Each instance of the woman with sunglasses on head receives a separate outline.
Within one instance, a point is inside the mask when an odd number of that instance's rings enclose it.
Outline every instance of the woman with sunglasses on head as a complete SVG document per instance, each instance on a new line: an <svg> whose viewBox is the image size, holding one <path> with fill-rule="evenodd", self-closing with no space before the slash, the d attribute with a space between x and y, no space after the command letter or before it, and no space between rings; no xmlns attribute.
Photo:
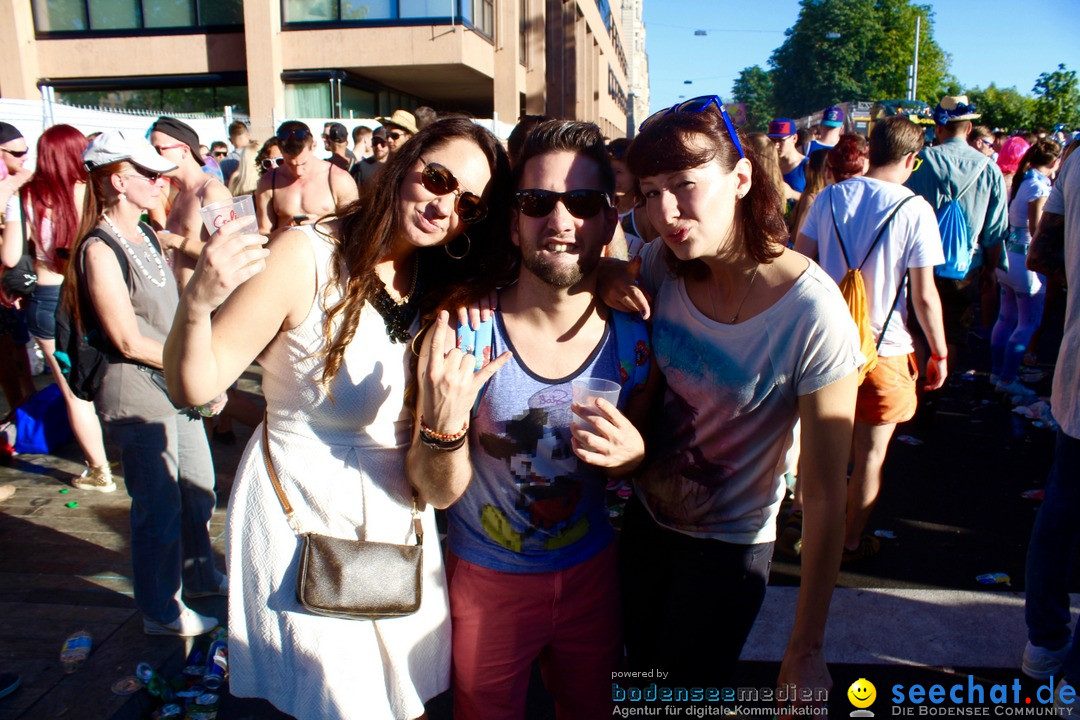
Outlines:
<svg viewBox="0 0 1080 720"><path fill-rule="evenodd" d="M779 195L713 95L666 110L645 121L626 158L640 182L650 219L662 239L643 251L637 285L624 273L611 281L604 296L624 309L652 310L653 352L667 383L645 444L650 454L635 480L635 495L625 511L621 543L625 638L631 669L659 668L671 672L671 685L711 687L727 683L765 595L779 509L785 490L779 469L796 421L801 420L802 453L798 473L805 509L802 583L794 625L778 682L823 689L831 685L823 650L825 620L838 571L844 522L845 472L853 421L859 354L856 330L836 285L817 265L785 247L786 232Z"/></svg>
<svg viewBox="0 0 1080 720"><path fill-rule="evenodd" d="M405 402L415 363L409 348L422 317L433 316L440 307L458 307L484 295L508 268L507 213L511 181L505 152L494 136L468 119L450 119L430 125L389 159L371 195L323 222L277 235L266 252L259 237L219 234L211 241L185 293L166 350L166 371L175 399L195 405L220 393L256 359L262 364L270 461L306 532L399 544L411 541L412 491L405 478L404 463L413 428L412 401ZM387 620L339 620L311 614L296 599L297 539L272 489L263 455L264 433L257 429L240 464L230 504L227 531L230 570L237 591L230 598L230 682L233 695L264 698L298 719L397 719L423 716L425 702L448 688L450 657L448 599L433 510L424 510L423 599L418 613Z"/></svg>
<svg viewBox="0 0 1080 720"><path fill-rule="evenodd" d="M314 155L314 138L308 126L299 121L286 121L280 125L275 135L283 161L268 170L259 181L254 197L260 233L266 235L285 228L314 223L323 217L340 210L358 198L356 185L348 171Z"/></svg>
<svg viewBox="0 0 1080 720"><path fill-rule="evenodd" d="M93 403L74 397L55 357L56 312L60 299L66 260L77 237L87 177L82 157L88 142L80 131L70 125L53 125L38 138L36 171L23 191L23 217L16 220L14 243L6 232L3 253L4 266L12 266L25 252L33 253L37 287L26 303L28 329L41 347L46 361L63 395L72 429L86 460L87 469L73 481L74 487L108 493L116 489L107 459L101 427Z"/></svg>
<svg viewBox="0 0 1080 720"><path fill-rule="evenodd" d="M214 566L208 526L215 504L213 463L200 415L192 409L178 410L167 396L161 371L163 344L173 320L178 300L176 280L168 268L152 227L140 221L142 214L159 203L164 184L161 173L176 169L144 140L116 131L99 134L82 155L89 173L79 238L68 264L63 301L71 315L73 333L77 328L108 356L108 363L93 400L111 441L120 448L126 488L131 498L131 546L135 603L143 615L144 632L153 635L196 636L210 631L218 622L189 608L182 599L226 594L227 580Z"/></svg>

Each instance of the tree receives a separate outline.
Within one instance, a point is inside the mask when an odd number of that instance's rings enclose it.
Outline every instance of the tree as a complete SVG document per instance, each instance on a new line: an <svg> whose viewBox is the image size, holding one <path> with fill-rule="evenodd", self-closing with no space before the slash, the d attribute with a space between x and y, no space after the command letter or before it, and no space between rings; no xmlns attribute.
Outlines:
<svg viewBox="0 0 1080 720"><path fill-rule="evenodd" d="M733 101L744 104L747 118L745 129L749 131L762 131L767 129L769 122L777 115L773 100L773 85L770 73L755 65L743 69L740 73L733 86Z"/></svg>
<svg viewBox="0 0 1080 720"><path fill-rule="evenodd" d="M1034 101L1030 97L1023 95L1015 88L999 89L992 83L984 90L977 87L966 91L968 97L982 116L977 122L990 128L1011 131L1032 126L1034 113Z"/></svg>
<svg viewBox="0 0 1080 720"><path fill-rule="evenodd" d="M801 0L800 12L794 26L786 31L786 40L770 57L775 103L783 113L796 116L809 114L836 102L854 100L875 100L906 97L908 66L912 61L916 18L921 17L917 98L935 104L950 79L948 72L949 57L933 39L933 14L929 6L912 5L910 0Z"/></svg>
<svg viewBox="0 0 1080 720"><path fill-rule="evenodd" d="M1057 70L1040 75L1033 89L1036 99L1034 103L1034 124L1048 130L1058 123L1064 123L1069 129L1080 126L1080 86L1075 71L1067 70L1065 64L1059 64Z"/></svg>

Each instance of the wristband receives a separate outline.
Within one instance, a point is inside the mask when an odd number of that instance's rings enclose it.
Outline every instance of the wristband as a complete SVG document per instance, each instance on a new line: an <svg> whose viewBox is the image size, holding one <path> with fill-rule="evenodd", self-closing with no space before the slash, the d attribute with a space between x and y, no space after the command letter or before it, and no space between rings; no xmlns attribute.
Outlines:
<svg viewBox="0 0 1080 720"><path fill-rule="evenodd" d="M439 441L426 437L422 430L420 434L420 439L423 445L436 452L449 452L454 451L464 446L467 436L463 435L454 441L448 442Z"/></svg>
<svg viewBox="0 0 1080 720"><path fill-rule="evenodd" d="M942 356L939 356L931 354L931 359L935 361L935 362L939 362L947 360L947 354Z"/></svg>

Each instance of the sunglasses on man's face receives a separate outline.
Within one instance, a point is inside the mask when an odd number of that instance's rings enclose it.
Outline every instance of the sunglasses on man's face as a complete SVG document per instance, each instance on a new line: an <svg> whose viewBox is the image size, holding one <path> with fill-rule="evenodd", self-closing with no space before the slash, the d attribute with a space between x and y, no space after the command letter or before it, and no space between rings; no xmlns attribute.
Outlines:
<svg viewBox="0 0 1080 720"><path fill-rule="evenodd" d="M640 124L639 131L644 131L660 119L674 113L702 113L715 106L718 110L725 125L729 136L741 159L746 158L735 128L719 96L710 95L693 98L653 114Z"/></svg>
<svg viewBox="0 0 1080 720"><path fill-rule="evenodd" d="M387 133L388 138L396 141L403 137L406 133L397 131L392 131Z"/></svg>
<svg viewBox="0 0 1080 720"><path fill-rule="evenodd" d="M547 217L555 208L560 200L571 215L579 219L592 218L606 208L611 207L610 198L604 191L592 189L582 189L560 192L538 189L524 189L516 192L514 196L515 207L524 215L535 218Z"/></svg>
<svg viewBox="0 0 1080 720"><path fill-rule="evenodd" d="M264 158L261 162L261 166L263 170L270 170L276 167L280 167L284 161L284 157L278 157L274 158Z"/></svg>
<svg viewBox="0 0 1080 720"><path fill-rule="evenodd" d="M380 138L372 141L372 147L378 146L381 145L385 146L387 144L386 140Z"/></svg>
<svg viewBox="0 0 1080 720"><path fill-rule="evenodd" d="M295 129L291 130L278 132L276 135L277 140L281 143L287 142L290 138L294 138L300 141L306 141L310 136L310 131L302 129Z"/></svg>
<svg viewBox="0 0 1080 720"><path fill-rule="evenodd" d="M227 151L222 151L218 150L220 151L214 151L210 154L214 157L217 158L225 157L227 155Z"/></svg>
<svg viewBox="0 0 1080 720"><path fill-rule="evenodd" d="M0 148L0 149L16 158L21 158L27 155L29 149L25 150L17 151L4 148Z"/></svg>
<svg viewBox="0 0 1080 720"><path fill-rule="evenodd" d="M457 179L447 167L437 163L428 163L421 158L425 165L421 173L421 184L428 191L438 196L442 196L452 193L457 194L455 208L462 221L469 224L478 223L486 217L487 208L483 199L471 192L462 190Z"/></svg>

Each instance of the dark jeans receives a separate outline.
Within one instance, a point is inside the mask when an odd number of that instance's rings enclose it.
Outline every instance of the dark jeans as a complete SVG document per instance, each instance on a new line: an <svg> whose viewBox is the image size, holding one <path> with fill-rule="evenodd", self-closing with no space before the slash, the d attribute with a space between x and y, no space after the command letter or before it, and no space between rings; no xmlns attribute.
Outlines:
<svg viewBox="0 0 1080 720"><path fill-rule="evenodd" d="M741 545L687 536L659 526L636 497L627 504L621 536L620 565L622 579L624 634L630 670L657 669L672 673L665 682L672 687L721 687L726 686L763 601L771 563L773 543Z"/></svg>
<svg viewBox="0 0 1080 720"><path fill-rule="evenodd" d="M1080 682L1080 622L1075 632L1069 633L1070 603L1068 583L1075 551L1080 541L1080 451L1080 439L1073 438L1058 430L1054 461L1045 489L1045 495L1033 528L1026 564L1026 601L1025 610L1029 641L1033 644L1050 650L1059 650L1073 635L1073 644L1061 672L1074 686Z"/></svg>

